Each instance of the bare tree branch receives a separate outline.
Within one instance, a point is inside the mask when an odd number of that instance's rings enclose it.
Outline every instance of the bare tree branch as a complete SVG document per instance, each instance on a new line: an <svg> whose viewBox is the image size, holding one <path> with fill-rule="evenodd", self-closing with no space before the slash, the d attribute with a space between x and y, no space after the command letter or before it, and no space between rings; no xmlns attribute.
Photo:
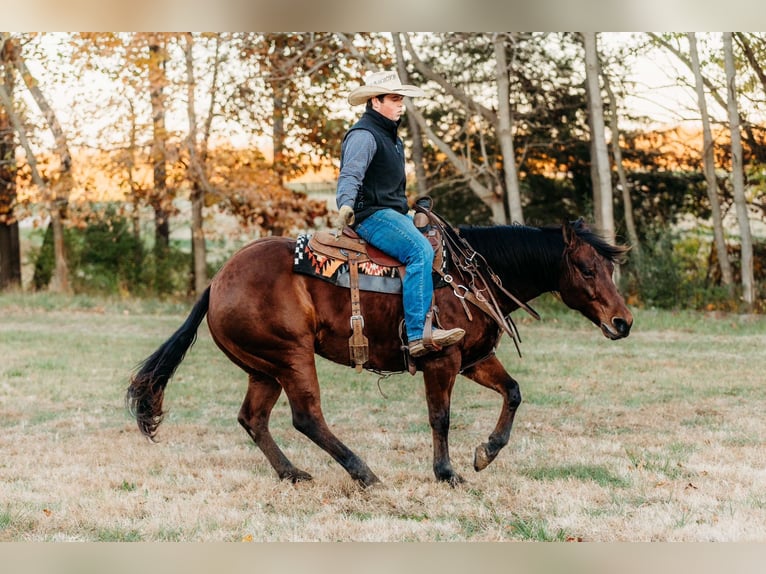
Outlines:
<svg viewBox="0 0 766 574"><path fill-rule="evenodd" d="M462 90L457 87L424 63L419 57L412 44L409 34L405 32L403 34L408 51L416 68L425 78L438 84L447 93L462 103L465 107L475 110L489 121L494 124L496 120L496 115L494 111L478 103Z"/></svg>

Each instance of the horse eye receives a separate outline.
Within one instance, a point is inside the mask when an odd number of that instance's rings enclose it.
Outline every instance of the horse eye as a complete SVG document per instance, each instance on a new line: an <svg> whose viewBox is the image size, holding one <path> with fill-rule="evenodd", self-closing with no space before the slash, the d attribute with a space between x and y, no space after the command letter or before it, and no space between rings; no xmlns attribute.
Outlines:
<svg viewBox="0 0 766 574"><path fill-rule="evenodd" d="M584 266L580 266L579 269L582 275L586 278L592 278L596 275L592 268Z"/></svg>

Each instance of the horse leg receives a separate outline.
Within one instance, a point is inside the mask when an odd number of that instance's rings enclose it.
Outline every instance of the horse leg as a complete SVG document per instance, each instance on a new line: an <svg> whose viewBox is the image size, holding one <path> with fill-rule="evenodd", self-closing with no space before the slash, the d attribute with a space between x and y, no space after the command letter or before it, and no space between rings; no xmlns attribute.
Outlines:
<svg viewBox="0 0 766 574"><path fill-rule="evenodd" d="M321 408L319 386L313 354L301 362L296 355L291 366L280 373L278 378L288 398L291 408L294 427L305 435L321 448L327 452L348 472L350 476L364 487L368 487L380 481L363 461L332 433L325 420Z"/></svg>
<svg viewBox="0 0 766 574"><path fill-rule="evenodd" d="M521 395L518 383L509 375L496 357L492 357L462 372L465 376L481 385L498 392L503 398L503 406L497 423L487 442L480 445L476 448L474 456L474 470L480 471L487 467L496 457L500 450L508 444L516 411L521 402Z"/></svg>
<svg viewBox="0 0 766 574"><path fill-rule="evenodd" d="M450 422L450 413L451 395L459 367L454 365L455 369L445 367L442 359L427 362L423 369L430 426L432 430L433 450L433 470L437 480L447 482L453 487L466 481L455 472L452 466L449 453L448 437Z"/></svg>
<svg viewBox="0 0 766 574"><path fill-rule="evenodd" d="M268 427L271 412L280 394L282 389L278 382L272 378L262 375L250 374L248 388L246 396L239 412L238 421L266 457L276 472L280 479L287 479L294 483L311 480L312 475L295 467L275 442Z"/></svg>

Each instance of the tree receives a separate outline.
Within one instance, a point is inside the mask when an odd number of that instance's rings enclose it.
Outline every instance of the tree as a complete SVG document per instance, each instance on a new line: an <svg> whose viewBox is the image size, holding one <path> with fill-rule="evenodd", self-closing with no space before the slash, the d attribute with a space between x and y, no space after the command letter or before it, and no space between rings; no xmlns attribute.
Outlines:
<svg viewBox="0 0 766 574"><path fill-rule="evenodd" d="M66 135L56 113L43 92L38 81L32 74L20 49L13 52L13 64L43 116L54 141L54 150L59 161L56 171L50 175L49 182L41 188L49 193L49 212L51 219L50 226L52 230L54 249L55 272L50 287L55 292L70 292L69 276L64 237L64 221L67 215L68 198L74 184L72 169L72 159ZM39 178L38 185L43 181Z"/></svg>
<svg viewBox="0 0 766 574"><path fill-rule="evenodd" d="M766 91L766 75L760 63L766 53L766 47L761 39L760 52L750 39L758 40L758 36L754 34L737 33L736 37L755 75L755 82L759 82ZM763 130L758 128L759 124L746 121L742 116L740 111L740 121L748 148L758 161L766 163L766 143L763 136ZM649 37L658 45L666 49L693 72L693 64L688 54L684 53L680 47L669 40L674 36L661 35L650 33ZM727 109L726 96L721 94L717 86L712 83L708 77L702 76L704 87L716 103L723 109Z"/></svg>
<svg viewBox="0 0 766 574"><path fill-rule="evenodd" d="M0 70L2 74L0 81L7 96L3 102L9 104L0 106L0 290L21 287L21 261L18 223L14 211L17 199L16 177L17 169L15 156L16 150L14 131L10 116L13 112L13 97L14 83L13 62L14 40L8 36L0 40Z"/></svg>
<svg viewBox="0 0 766 574"><path fill-rule="evenodd" d="M167 186L167 130L165 126L166 100L163 92L168 82L165 68L168 57L166 46L167 39L163 34L152 33L147 36L148 50L148 87L152 113L152 150L151 154L153 169L153 179L154 185L149 201L155 212L155 255L159 261L163 261L169 247L169 204L170 198Z"/></svg>
<svg viewBox="0 0 766 574"><path fill-rule="evenodd" d="M711 214L713 225L715 246L721 271L722 283L730 289L733 283L731 267L729 260L724 234L720 203L718 195L718 184L715 169L714 145L711 130L698 51L696 34L691 32L687 34L691 66L695 79L695 84L703 131L703 166L707 187L708 196L711 206Z"/></svg>
<svg viewBox="0 0 766 574"><path fill-rule="evenodd" d="M509 68L506 57L506 47L505 40L507 35L495 33L493 37L493 43L496 67L498 107L497 128L500 145L508 207L511 221L523 224L524 220L518 176L516 166L513 138L510 96ZM513 33L510 39L513 43Z"/></svg>
<svg viewBox="0 0 766 574"><path fill-rule="evenodd" d="M0 84L0 103L5 110L12 124L18 135L20 143L26 154L28 167L33 184L39 189L42 195L47 201L52 195L47 184L43 179L37 166L37 161L27 136L26 129L18 115L13 108L13 102L5 87L5 84ZM55 205L48 201L48 206L49 212L53 213L55 209ZM54 248L54 257L59 256ZM49 231L55 229L49 225Z"/></svg>
<svg viewBox="0 0 766 574"><path fill-rule="evenodd" d="M418 188L418 196L427 195L428 191L427 182L427 177L425 169L422 133L418 123L410 120L405 116L404 120L411 133L412 156ZM398 33L393 33L392 38L395 49L398 73L401 81L405 84L410 84L409 74L404 57L402 44Z"/></svg>
<svg viewBox="0 0 766 574"><path fill-rule="evenodd" d="M534 219L544 212L549 218L551 205L539 190L538 183L542 177L549 181L553 172L556 185L580 195L585 185L590 195L590 182L581 176L590 162L583 150L584 91L581 78L581 62L573 34L524 33L504 34L464 33L402 34L412 79L429 89L430 96L408 113L420 126L429 144L425 155L431 193L454 195L458 189L479 199L495 223L505 223L510 219L528 221L530 208ZM510 213L513 203L523 208L521 216ZM558 205L581 205L579 197L573 202L562 202ZM512 199L518 185L519 199Z"/></svg>
<svg viewBox="0 0 766 574"><path fill-rule="evenodd" d="M731 137L732 171L732 178L734 194L734 199L740 232L741 254L741 276L744 303L751 312L755 302L755 293L753 263L753 245L750 228L748 207L745 192L743 154L740 131L739 115L737 99L736 78L732 37L732 33L726 31L723 35L724 61L727 83L727 97L729 121Z"/></svg>
<svg viewBox="0 0 766 574"><path fill-rule="evenodd" d="M354 71L354 65L345 57L342 37L332 33L305 32L301 33L248 33L235 35L245 80L241 80L240 89L230 103L243 118L256 129L271 136L273 155L273 167L282 183L313 168L318 168L328 163L333 156L339 155L340 143L344 129L342 122L333 119L332 102Z"/></svg>
<svg viewBox="0 0 766 574"><path fill-rule="evenodd" d="M157 245L157 215L153 205L157 203L154 190L154 168L152 164L153 128L151 98L147 96L150 59L148 55L149 34L144 33L81 32L71 35L69 42L71 49L71 63L83 74L94 74L108 82L109 90L106 94L95 93L91 96L96 102L80 102L80 108L86 110L89 128L95 124L102 126L92 138L79 142L82 147L95 147L98 151L89 156L88 167L109 180L112 194L120 191L124 199L119 211L132 221L133 244L136 248L132 256L136 267L142 267L145 254L142 239L142 207L151 206L154 244ZM154 287L158 286L157 280L167 271L155 267L146 277ZM167 281L159 284L161 290L168 288ZM163 207L172 207L167 200Z"/></svg>
<svg viewBox="0 0 766 574"><path fill-rule="evenodd" d="M610 241L614 241L615 233L613 207L613 198L609 157L606 143L603 104L599 79L601 74L597 46L597 38L596 33L585 31L582 35L584 47L586 79L589 105L589 114L592 130L591 135L592 149L594 153L592 160L595 164L598 180L594 182L594 208L596 225Z"/></svg>
<svg viewBox="0 0 766 574"><path fill-rule="evenodd" d="M213 194L207 175L207 164L208 149L212 120L216 105L217 81L220 64L220 35L216 35L212 66L213 68L210 92L210 102L207 117L205 121L201 141L198 141L197 122L195 103L195 81L193 52L194 36L187 32L184 36L184 51L187 75L187 111L189 126L187 141L189 157L189 178L192 183L191 199L192 207L191 233L192 237L192 267L195 293L200 296L207 285L207 269L205 236L203 226L203 210L206 194Z"/></svg>
<svg viewBox="0 0 766 574"><path fill-rule="evenodd" d="M617 98L611 86L611 81L608 73L602 67L602 78L605 91L609 100L609 124L612 135L611 142L615 166L617 170L621 191L625 223L632 250L640 259L640 242L634 218L631 194L621 149Z"/></svg>
<svg viewBox="0 0 766 574"><path fill-rule="evenodd" d="M447 159L458 175L466 181L471 191L491 209L493 220L497 223L507 223L505 209L503 187L495 166L495 154L489 154L480 148L484 145L482 130L473 128L472 124L483 121L488 123L496 132L499 121L498 114L447 77L447 70L440 71L433 65L421 58L408 33L403 33L406 47L415 68L424 79L435 83L460 107L467 128L456 133L448 127L444 134L438 134L428 123L422 112L415 107L408 112L415 120L431 142ZM480 152L474 153L471 143L460 148L447 142L455 136L479 139ZM485 52L495 47L479 35L471 35L471 42L478 44L480 39L484 40ZM479 57L486 63L489 57L484 53ZM453 41L465 41L465 38L452 38ZM493 72L497 74L498 67L496 65ZM510 123L510 115L505 119ZM507 80L507 68L504 74ZM474 160L475 155L479 158Z"/></svg>

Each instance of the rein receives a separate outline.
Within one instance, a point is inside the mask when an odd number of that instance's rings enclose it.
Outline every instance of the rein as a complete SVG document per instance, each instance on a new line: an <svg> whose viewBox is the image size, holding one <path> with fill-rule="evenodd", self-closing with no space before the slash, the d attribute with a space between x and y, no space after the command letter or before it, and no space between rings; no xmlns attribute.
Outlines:
<svg viewBox="0 0 766 574"><path fill-rule="evenodd" d="M450 274L437 270L443 280L451 286L455 295L461 302L469 319L472 320L472 316L465 302L467 300L492 318L500 328L512 338L518 353L521 357L520 345L521 340L517 327L510 316L503 313L492 289L491 284L498 288L502 293L522 309L539 321L540 316L534 309L504 288L500 279L481 254L474 250L467 241L463 238L440 216L421 203L422 199L413 207L416 212L425 214L431 223L439 228L446 243L451 260L462 278L468 285L454 284L454 277Z"/></svg>

